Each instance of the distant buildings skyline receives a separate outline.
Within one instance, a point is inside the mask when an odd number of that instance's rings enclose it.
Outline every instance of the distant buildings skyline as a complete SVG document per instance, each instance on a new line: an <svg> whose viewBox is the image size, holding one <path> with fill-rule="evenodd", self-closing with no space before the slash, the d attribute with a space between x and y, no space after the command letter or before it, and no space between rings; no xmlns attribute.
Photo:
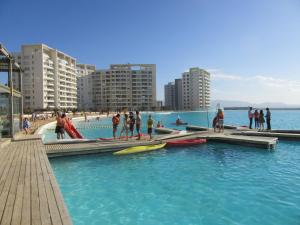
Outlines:
<svg viewBox="0 0 300 225"><path fill-rule="evenodd" d="M109 110L124 109L153 110L157 108L156 87L156 64L111 64L109 69L97 69L95 65L77 63L78 60L61 51L43 44L30 44L21 46L21 51L13 54L16 60L21 66L24 72L23 95L24 111L61 109L64 110L76 109L81 110ZM207 71L195 67L183 73L181 78L177 79L165 86L165 109L180 110L196 110L200 108L208 108L210 105L210 75Z"/></svg>

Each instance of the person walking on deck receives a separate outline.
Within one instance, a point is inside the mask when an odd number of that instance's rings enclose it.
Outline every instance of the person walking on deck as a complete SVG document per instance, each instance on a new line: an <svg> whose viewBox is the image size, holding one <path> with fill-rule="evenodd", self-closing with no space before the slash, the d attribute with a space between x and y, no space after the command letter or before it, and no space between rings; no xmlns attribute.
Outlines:
<svg viewBox="0 0 300 225"><path fill-rule="evenodd" d="M264 130L264 124L265 122L263 110L260 110L259 119L259 130L262 131Z"/></svg>
<svg viewBox="0 0 300 225"><path fill-rule="evenodd" d="M267 126L267 130L271 130L271 113L269 109L270 108L266 108L266 118Z"/></svg>
<svg viewBox="0 0 300 225"><path fill-rule="evenodd" d="M120 114L116 114L118 115L113 116L112 120L113 126L113 138L116 139L116 135L118 124L119 126L120 118Z"/></svg>
<svg viewBox="0 0 300 225"><path fill-rule="evenodd" d="M141 139L141 135L140 131L142 122L140 113L138 112L140 111L136 111L136 129L138 137L137 140L140 140Z"/></svg>
<svg viewBox="0 0 300 225"><path fill-rule="evenodd" d="M253 117L252 107L250 107L248 111L249 125L249 129L252 129Z"/></svg>

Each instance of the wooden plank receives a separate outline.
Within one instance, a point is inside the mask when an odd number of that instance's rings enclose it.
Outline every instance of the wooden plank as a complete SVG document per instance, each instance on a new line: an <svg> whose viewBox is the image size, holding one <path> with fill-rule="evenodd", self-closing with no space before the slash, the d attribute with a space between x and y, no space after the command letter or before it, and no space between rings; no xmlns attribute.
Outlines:
<svg viewBox="0 0 300 225"><path fill-rule="evenodd" d="M24 186L24 190L22 206L22 210L21 225L30 225L31 223L31 192L30 188L31 174L30 170L31 166L31 155L30 142L27 142L26 145L27 150L26 153L26 162L25 171Z"/></svg>
<svg viewBox="0 0 300 225"><path fill-rule="evenodd" d="M50 164L45 151L44 149L44 154L42 155L44 159L44 165L46 166L48 174L49 175L52 187L57 203L60 213L62 221L64 225L72 225L72 221L71 220L63 199L62 195L60 191L59 187Z"/></svg>
<svg viewBox="0 0 300 225"><path fill-rule="evenodd" d="M12 156L11 155L11 160L9 164L8 163L6 168L5 166L5 170L1 178L1 185L2 183L0 198L0 222L2 219L2 217L4 213L6 203L9 190L11 184L12 178L14 171L17 159L18 158L13 156L15 156L15 149L13 148L9 148L10 153Z"/></svg>
<svg viewBox="0 0 300 225"><path fill-rule="evenodd" d="M46 190L44 180L41 162L40 159L40 154L41 150L39 148L38 143L35 143L36 148L36 161L37 175L37 179L39 194L40 206L40 210L41 224L44 225L48 225L52 224L49 210L48 201L46 194Z"/></svg>
<svg viewBox="0 0 300 225"><path fill-rule="evenodd" d="M13 177L12 176L12 181L11 185L9 189L7 200L4 213L2 219L1 223L4 224L10 224L12 219L13 211L17 194L17 192L18 184L21 172L21 168L23 155L24 153L18 144L14 144L18 147L14 150L17 152L18 159L17 157L16 166Z"/></svg>
<svg viewBox="0 0 300 225"><path fill-rule="evenodd" d="M31 216L32 222L31 220L32 225L40 225L41 223L40 212L39 201L39 197L37 181L36 164L37 164L36 153L36 149L34 145L34 141L31 141L30 147L31 165L31 169L30 167L31 173L31 180L30 184L31 192Z"/></svg>
<svg viewBox="0 0 300 225"><path fill-rule="evenodd" d="M60 214L56 200L52 187L49 174L48 173L45 163L45 162L42 155L46 153L43 152L43 149L40 149L38 153L39 160L41 160L41 166L46 193L48 201L49 210L51 215L52 223L56 225L61 225L63 224L61 219ZM38 145L36 145L40 148L42 146ZM42 157L42 161L41 159Z"/></svg>
<svg viewBox="0 0 300 225"><path fill-rule="evenodd" d="M12 163L14 156L14 154L15 152L10 151L10 148L4 148L6 149L1 149L0 156L1 156L0 159L0 195L4 186L4 184L6 180L6 173L10 167L11 162Z"/></svg>
<svg viewBox="0 0 300 225"><path fill-rule="evenodd" d="M26 144L24 147L25 148L20 150L24 152L22 159L20 171L19 181L18 181L16 197L13 213L11 224L12 225L19 225L21 224L22 212L23 197L24 193L25 180L25 176L27 159L27 156L28 148Z"/></svg>
<svg viewBox="0 0 300 225"><path fill-rule="evenodd" d="M31 150L30 142L26 142L25 144L27 149L26 160L25 174L24 183L24 190L22 206L21 225L31 225L31 191L30 187L31 181L31 170L30 172L31 166L31 154L32 148Z"/></svg>

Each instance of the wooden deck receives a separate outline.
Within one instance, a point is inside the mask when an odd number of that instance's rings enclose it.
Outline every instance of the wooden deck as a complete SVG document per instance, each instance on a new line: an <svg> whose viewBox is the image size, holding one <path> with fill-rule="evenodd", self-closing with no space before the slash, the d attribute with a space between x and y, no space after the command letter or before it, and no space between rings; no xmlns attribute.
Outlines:
<svg viewBox="0 0 300 225"><path fill-rule="evenodd" d="M71 225L72 223L63 200L62 196L46 154L44 146L40 140L28 140L13 142L5 147L0 149L0 225L39 225L43 224L56 225Z"/></svg>

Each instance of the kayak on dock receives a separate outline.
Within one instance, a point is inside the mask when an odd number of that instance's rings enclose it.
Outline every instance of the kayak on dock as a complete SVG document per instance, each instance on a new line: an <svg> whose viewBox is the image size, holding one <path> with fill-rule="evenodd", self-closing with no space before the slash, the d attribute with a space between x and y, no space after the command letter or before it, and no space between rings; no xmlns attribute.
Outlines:
<svg viewBox="0 0 300 225"><path fill-rule="evenodd" d="M178 147L185 146L196 145L206 143L206 139L189 139L185 140L180 140L168 141L166 142L167 146Z"/></svg>
<svg viewBox="0 0 300 225"><path fill-rule="evenodd" d="M165 143L161 144L154 145L142 146L137 146L128 148L118 151L112 154L116 155L120 155L131 154L143 152L152 151L157 150L162 148L167 144Z"/></svg>

